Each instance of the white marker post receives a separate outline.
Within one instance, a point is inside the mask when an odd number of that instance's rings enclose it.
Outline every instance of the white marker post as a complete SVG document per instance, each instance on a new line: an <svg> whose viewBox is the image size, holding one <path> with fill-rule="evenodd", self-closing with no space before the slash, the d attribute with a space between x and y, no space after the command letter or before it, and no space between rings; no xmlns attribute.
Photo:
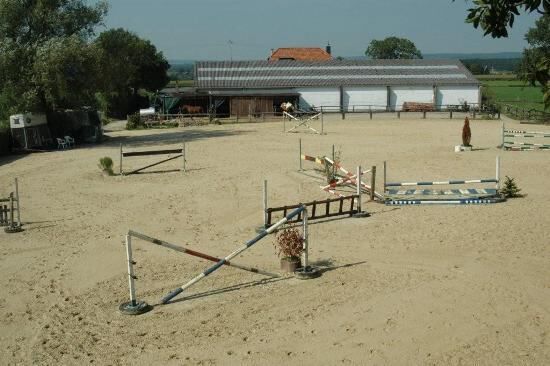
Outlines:
<svg viewBox="0 0 550 366"><path fill-rule="evenodd" d="M496 159L496 184L497 194L500 189L500 156L497 156Z"/></svg>

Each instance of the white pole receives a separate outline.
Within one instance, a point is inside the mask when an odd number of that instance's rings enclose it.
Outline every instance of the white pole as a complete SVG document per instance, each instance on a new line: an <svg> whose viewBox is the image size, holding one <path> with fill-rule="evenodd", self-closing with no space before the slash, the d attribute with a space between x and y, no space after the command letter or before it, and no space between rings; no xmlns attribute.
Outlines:
<svg viewBox="0 0 550 366"><path fill-rule="evenodd" d="M123 148L121 143L120 145L120 157L119 172L121 176L123 172L122 168L123 160Z"/></svg>
<svg viewBox="0 0 550 366"><path fill-rule="evenodd" d="M17 206L17 218L18 226L21 226L20 213L20 200L18 190L18 178L15 178L15 187Z"/></svg>
<svg viewBox="0 0 550 366"><path fill-rule="evenodd" d="M267 210L268 206L267 191L267 181L268 180L264 179L263 192L263 211L264 215L263 216L264 224L264 228L268 227L267 226L268 216Z"/></svg>
<svg viewBox="0 0 550 366"><path fill-rule="evenodd" d="M496 184L497 194L500 187L500 156L497 156L496 159L496 178L497 182Z"/></svg>
<svg viewBox="0 0 550 366"><path fill-rule="evenodd" d="M308 212L307 208L304 208L303 213L303 239L304 259L304 271L307 272L308 268L308 216Z"/></svg>
<svg viewBox="0 0 550 366"><path fill-rule="evenodd" d="M301 137L299 140L299 165L300 169L298 170L303 171L302 166L302 146Z"/></svg>
<svg viewBox="0 0 550 366"><path fill-rule="evenodd" d="M361 183L362 179L361 172L361 166L359 166L357 167L356 184L356 190L358 197L358 203L357 207L358 209L358 213L360 213L362 212L361 201Z"/></svg>
<svg viewBox="0 0 550 366"><path fill-rule="evenodd" d="M387 164L385 160L383 163L383 194L385 194L386 190L386 172Z"/></svg>
<svg viewBox="0 0 550 366"><path fill-rule="evenodd" d="M186 145L184 140L183 145L182 151L183 163L183 172L186 172Z"/></svg>
<svg viewBox="0 0 550 366"><path fill-rule="evenodd" d="M133 265L134 263L132 258L131 237L130 235L126 235L126 247L127 259L128 275L130 294L131 306L135 306L137 305L136 301L135 290L134 280L135 278L133 269Z"/></svg>

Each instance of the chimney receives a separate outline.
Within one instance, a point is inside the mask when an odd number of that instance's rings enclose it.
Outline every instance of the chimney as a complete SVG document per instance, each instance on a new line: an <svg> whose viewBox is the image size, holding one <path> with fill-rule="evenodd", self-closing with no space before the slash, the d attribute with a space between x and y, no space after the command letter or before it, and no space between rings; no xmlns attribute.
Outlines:
<svg viewBox="0 0 550 366"><path fill-rule="evenodd" d="M326 51L330 56L331 54L331 46L329 42L327 42Z"/></svg>

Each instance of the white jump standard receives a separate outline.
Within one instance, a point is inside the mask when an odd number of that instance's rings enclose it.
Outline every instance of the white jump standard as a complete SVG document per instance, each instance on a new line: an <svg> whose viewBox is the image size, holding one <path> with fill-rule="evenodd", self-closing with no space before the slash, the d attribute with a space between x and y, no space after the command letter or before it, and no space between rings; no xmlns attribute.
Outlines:
<svg viewBox="0 0 550 366"><path fill-rule="evenodd" d="M498 156L496 159L496 178L439 181L398 182L388 183L385 180L387 168L386 162L384 162L384 181L385 205L409 205L432 204L487 204L501 202L505 200L499 196L500 182L500 160ZM448 188L439 190L419 189L418 187L445 185L449 186L456 185L481 184L491 184L495 183L495 188L477 188L463 187L455 189ZM387 187L417 187L413 189L401 188L396 189Z"/></svg>

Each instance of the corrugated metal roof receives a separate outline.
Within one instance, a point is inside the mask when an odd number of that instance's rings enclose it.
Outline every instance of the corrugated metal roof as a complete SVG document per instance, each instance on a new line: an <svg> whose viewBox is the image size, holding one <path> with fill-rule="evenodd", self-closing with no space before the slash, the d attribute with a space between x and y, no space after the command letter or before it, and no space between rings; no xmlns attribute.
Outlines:
<svg viewBox="0 0 550 366"><path fill-rule="evenodd" d="M294 48L279 48L272 53L269 60L291 59L299 61L324 61L332 59L331 55L324 50L320 48L316 47L296 47Z"/></svg>
<svg viewBox="0 0 550 366"><path fill-rule="evenodd" d="M344 61L336 60L315 62L293 61L279 60L281 61L203 61L195 63L195 84L200 89L236 88L311 87L387 85L479 85L478 80L457 60L378 60Z"/></svg>

